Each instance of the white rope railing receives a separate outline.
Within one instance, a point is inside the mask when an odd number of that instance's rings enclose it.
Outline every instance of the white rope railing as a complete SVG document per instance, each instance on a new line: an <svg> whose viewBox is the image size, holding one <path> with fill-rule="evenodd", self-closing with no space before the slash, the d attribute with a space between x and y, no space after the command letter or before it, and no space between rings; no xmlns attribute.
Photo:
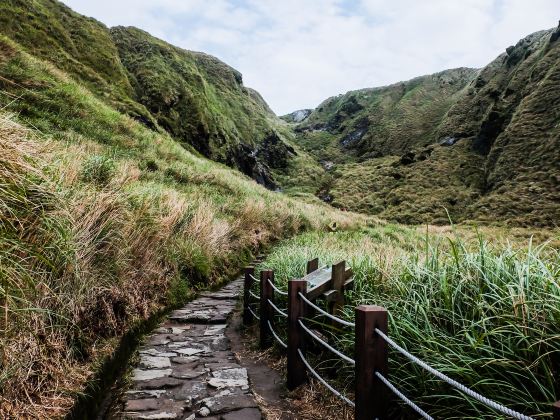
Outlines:
<svg viewBox="0 0 560 420"><path fill-rule="evenodd" d="M300 292L298 292L298 295L310 306L319 312L323 315L343 325L355 328L355 324L344 320L335 316L330 314L313 303L309 300Z"/></svg>
<svg viewBox="0 0 560 420"><path fill-rule="evenodd" d="M260 317L249 307L247 307L247 308L254 317L258 320L260 320Z"/></svg>
<svg viewBox="0 0 560 420"><path fill-rule="evenodd" d="M519 420L534 420L531 418L508 408L487 398L454 380L430 366L418 358L407 351L396 343L380 330L376 327L374 331L378 334L393 348L413 362L417 364L435 376L464 393L468 395L491 408L504 414Z"/></svg>
<svg viewBox="0 0 560 420"><path fill-rule="evenodd" d="M433 420L433 418L425 412L412 401L408 398L401 392L392 384L379 372L375 372L375 375L395 394L405 403L409 406L418 414L423 418L429 420Z"/></svg>
<svg viewBox="0 0 560 420"><path fill-rule="evenodd" d="M328 389L332 393L337 397L352 407L355 407L355 403L342 394L334 388L319 375L310 365L303 355L300 349L298 349L299 356L305 365L308 371Z"/></svg>
<svg viewBox="0 0 560 420"><path fill-rule="evenodd" d="M283 296L287 296L288 294L288 293L281 290L274 285L270 279L267 279L267 280L269 284L273 289L274 291Z"/></svg>
<svg viewBox="0 0 560 420"><path fill-rule="evenodd" d="M260 297L251 291L249 289L249 295L256 299L260 299Z"/></svg>
<svg viewBox="0 0 560 420"><path fill-rule="evenodd" d="M273 328L270 321L268 321L268 326L271 332L278 343L279 344L285 349L287 349L287 344L282 341Z"/></svg>
<svg viewBox="0 0 560 420"><path fill-rule="evenodd" d="M270 299L267 299L268 302L275 311L280 315L287 318L288 317L287 313L278 308Z"/></svg>
<svg viewBox="0 0 560 420"><path fill-rule="evenodd" d="M323 340L309 329L305 325L301 320L297 320L302 328L313 338L325 347L336 355L349 363L353 365L355 365L355 361L328 344L327 342Z"/></svg>
<svg viewBox="0 0 560 420"><path fill-rule="evenodd" d="M250 278L252 278L254 281L258 282L261 281L252 275L253 274L248 274Z"/></svg>

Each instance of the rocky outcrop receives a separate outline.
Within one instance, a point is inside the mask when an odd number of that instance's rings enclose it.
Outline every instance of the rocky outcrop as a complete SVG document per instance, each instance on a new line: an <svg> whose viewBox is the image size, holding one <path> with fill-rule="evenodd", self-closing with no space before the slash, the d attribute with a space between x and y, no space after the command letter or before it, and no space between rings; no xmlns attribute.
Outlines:
<svg viewBox="0 0 560 420"><path fill-rule="evenodd" d="M300 123L306 119L312 112L314 110L308 109L301 109L303 110L298 110L286 115L279 117L289 123Z"/></svg>

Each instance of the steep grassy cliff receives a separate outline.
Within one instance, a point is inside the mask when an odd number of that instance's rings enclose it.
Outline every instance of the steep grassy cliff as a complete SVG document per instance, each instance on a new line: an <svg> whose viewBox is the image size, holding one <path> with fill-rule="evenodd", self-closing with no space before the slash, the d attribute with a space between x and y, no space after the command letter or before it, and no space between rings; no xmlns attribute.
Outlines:
<svg viewBox="0 0 560 420"><path fill-rule="evenodd" d="M15 41L28 53L48 61L85 86L101 100L134 118L155 131L165 131L190 150L195 150L205 156L239 169L270 189L278 188L273 172L285 173L291 159L299 153L289 144L293 133L275 115L257 92L243 86L241 74L221 61L204 53L193 52L172 46L138 29L118 27L110 29L93 19L81 16L56 0L8 0L0 4L0 33Z"/></svg>
<svg viewBox="0 0 560 420"><path fill-rule="evenodd" d="M560 29L538 32L523 39L483 69L455 69L382 88L366 89L328 99L295 127L299 144L322 162L326 173L316 191L319 196L339 207L361 211L406 223L447 223L450 216L454 221L477 220L487 222L503 222L524 225L556 225L560 219L560 127L558 123L560 112L560 40Z"/></svg>

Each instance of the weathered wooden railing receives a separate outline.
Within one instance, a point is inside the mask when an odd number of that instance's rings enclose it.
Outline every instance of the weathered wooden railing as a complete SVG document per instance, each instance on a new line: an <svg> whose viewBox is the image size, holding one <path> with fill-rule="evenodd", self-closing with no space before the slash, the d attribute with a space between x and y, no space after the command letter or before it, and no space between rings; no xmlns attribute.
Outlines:
<svg viewBox="0 0 560 420"><path fill-rule="evenodd" d="M258 319L260 328L259 340L262 350L276 343L287 352L287 387L291 390L306 382L308 372L335 395L354 409L356 420L386 419L388 415L389 390L415 411L421 418L433 419L394 386L388 379L388 349L392 348L440 379L480 402L510 417L522 420L532 420L527 416L516 412L477 393L434 369L401 347L388 336L388 314L385 308L369 305L360 305L355 308L355 323L349 322L337 316L344 305L344 292L353 287L352 272L343 261L330 267L319 268L319 259L307 262L307 274L302 278L288 281L288 290L284 291L275 286L273 270L260 271L260 278L255 277L255 267L247 267L245 271L243 321L247 325ZM347 363L354 365L355 377L354 402L335 389L313 369L305 357L306 344L310 344L309 337ZM333 324L354 329L354 359L342 353L305 325L304 321L314 315L327 317ZM287 342L283 341L274 328L274 317L287 318ZM275 298L276 293L287 297L287 310L278 307ZM552 406L552 420L560 420L560 400ZM313 302L320 297L326 301L327 311ZM260 295L255 294L252 290L257 282L260 286Z"/></svg>

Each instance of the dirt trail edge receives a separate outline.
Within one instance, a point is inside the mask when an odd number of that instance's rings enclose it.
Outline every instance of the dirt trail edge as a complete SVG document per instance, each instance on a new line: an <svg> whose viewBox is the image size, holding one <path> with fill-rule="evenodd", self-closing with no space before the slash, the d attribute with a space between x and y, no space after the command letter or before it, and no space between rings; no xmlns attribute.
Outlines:
<svg viewBox="0 0 560 420"><path fill-rule="evenodd" d="M137 419L185 419L192 420L197 418L229 420L246 420L261 419L261 413L249 385L248 370L238 363L232 350L230 340L225 333L229 319L236 307L243 281L240 277L218 291L202 293L200 297L170 314L165 322L148 337L146 342L139 350L139 363L133 371L132 387L124 394L124 412L118 417Z"/></svg>

